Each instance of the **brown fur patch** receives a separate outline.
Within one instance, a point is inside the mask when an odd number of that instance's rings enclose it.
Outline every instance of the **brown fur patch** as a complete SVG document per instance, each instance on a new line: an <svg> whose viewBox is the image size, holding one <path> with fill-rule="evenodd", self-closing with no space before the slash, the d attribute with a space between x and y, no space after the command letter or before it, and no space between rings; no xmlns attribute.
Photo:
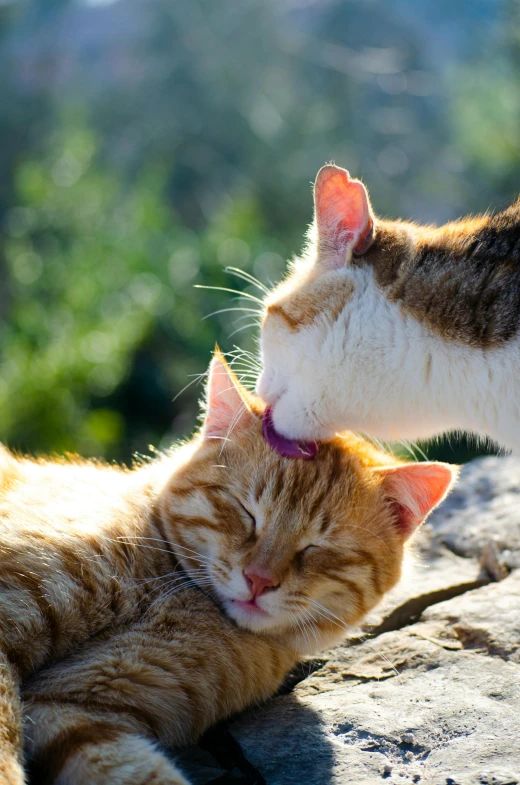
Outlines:
<svg viewBox="0 0 520 785"><path fill-rule="evenodd" d="M268 306L267 311L269 315L273 315L278 316L283 319L291 330L295 331L299 329L302 323L296 319L287 312L284 309L279 303L274 303Z"/></svg>
<svg viewBox="0 0 520 785"><path fill-rule="evenodd" d="M365 255L354 263L373 266L376 281L384 290L389 299L399 304L403 310L447 341L456 341L482 348L488 348L500 345L517 335L520 324L520 201L498 214L461 220L438 228L420 227L410 224L387 221L378 222L375 242Z"/></svg>

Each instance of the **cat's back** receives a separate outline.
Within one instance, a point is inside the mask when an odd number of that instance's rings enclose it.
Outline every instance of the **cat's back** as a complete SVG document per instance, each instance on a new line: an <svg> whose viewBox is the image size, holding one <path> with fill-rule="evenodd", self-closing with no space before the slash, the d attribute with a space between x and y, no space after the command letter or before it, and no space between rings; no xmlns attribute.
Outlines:
<svg viewBox="0 0 520 785"><path fill-rule="evenodd" d="M142 544L158 536L151 523L153 506L149 485L141 480L142 471L77 459L59 460L20 458L0 448L0 637L8 639L10 650L22 673L29 673L50 659L62 656L81 642L114 623L125 623L142 613L141 603L146 597L147 580L172 568L167 555L161 548L143 548ZM28 639L39 642L27 649Z"/></svg>
<svg viewBox="0 0 520 785"><path fill-rule="evenodd" d="M34 459L16 456L0 445L0 538L29 532L34 529L67 536L76 531L101 529L117 510L127 506L130 482L130 473L119 467L89 461L71 460Z"/></svg>
<svg viewBox="0 0 520 785"><path fill-rule="evenodd" d="M147 562L146 553L136 547L139 541L135 536L141 534L146 536L151 507L146 490L139 481L139 472L100 462L82 460L78 458L56 459L18 457L2 447L0 454L0 565L3 573L34 574L46 580L52 577L53 585L92 578L92 582L105 583L105 575L131 580L141 562Z"/></svg>

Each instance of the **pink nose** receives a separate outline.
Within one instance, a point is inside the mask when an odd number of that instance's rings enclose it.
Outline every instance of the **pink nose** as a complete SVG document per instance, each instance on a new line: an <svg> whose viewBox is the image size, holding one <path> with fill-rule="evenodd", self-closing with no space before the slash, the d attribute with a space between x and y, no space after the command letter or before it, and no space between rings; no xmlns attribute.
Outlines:
<svg viewBox="0 0 520 785"><path fill-rule="evenodd" d="M273 576L256 568L252 568L243 571L247 583L252 593L252 599L254 599L267 591L276 589L279 585Z"/></svg>

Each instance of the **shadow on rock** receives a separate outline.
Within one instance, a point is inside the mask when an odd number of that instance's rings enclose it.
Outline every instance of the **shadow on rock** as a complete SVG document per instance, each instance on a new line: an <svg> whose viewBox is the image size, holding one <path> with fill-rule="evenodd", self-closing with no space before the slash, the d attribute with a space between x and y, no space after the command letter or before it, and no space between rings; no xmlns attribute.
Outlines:
<svg viewBox="0 0 520 785"><path fill-rule="evenodd" d="M332 781L332 773L334 762L333 748L326 735L319 714L303 704L293 695L289 694L275 698L260 707L245 712L229 725L229 732L240 747L245 759L251 768L249 777L236 765L227 777L205 744L206 749L192 748L176 759L193 785L207 785L213 781L217 783L263 785L262 780L268 785L301 785L306 782L324 785ZM260 776L255 782L254 771Z"/></svg>

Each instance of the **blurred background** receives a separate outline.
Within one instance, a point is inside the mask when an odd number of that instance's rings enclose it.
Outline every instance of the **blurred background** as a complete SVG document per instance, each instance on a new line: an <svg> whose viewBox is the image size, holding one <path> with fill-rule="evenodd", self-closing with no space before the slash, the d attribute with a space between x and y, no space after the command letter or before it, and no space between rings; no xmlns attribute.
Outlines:
<svg viewBox="0 0 520 785"><path fill-rule="evenodd" d="M520 190L520 4L515 0L95 0L0 0L0 440L17 449L33 452L68 451L128 460L134 451L146 452L149 444L164 446L193 430L201 388L195 375L205 371L216 339L225 351L237 344L255 352L255 312L212 312L236 306L231 293L194 288L194 284L241 289L256 297L262 292L226 272L228 265L247 270L268 286L282 276L286 259L298 252L311 214L311 182L321 164L332 159L366 181L378 214L432 223L507 205ZM466 443L453 440L428 447L430 455L463 461L476 451Z"/></svg>

